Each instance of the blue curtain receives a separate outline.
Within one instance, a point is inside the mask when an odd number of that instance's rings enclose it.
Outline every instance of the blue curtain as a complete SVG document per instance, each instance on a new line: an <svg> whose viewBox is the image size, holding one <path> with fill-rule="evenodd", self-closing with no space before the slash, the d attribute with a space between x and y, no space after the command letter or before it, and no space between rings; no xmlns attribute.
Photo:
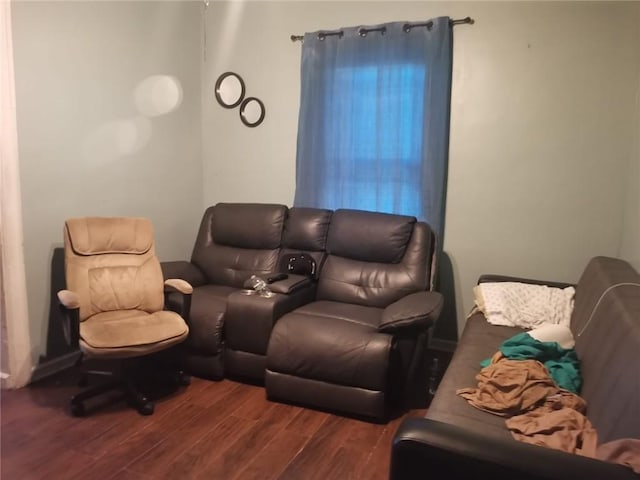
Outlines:
<svg viewBox="0 0 640 480"><path fill-rule="evenodd" d="M449 17L440 17L427 22L415 23L397 22L367 27L364 33L360 27L343 28L339 31L305 33L302 51L301 80L301 97L297 146L295 205L328 208L351 208L412 215L428 222L442 240L448 147L452 52L452 30Z"/></svg>

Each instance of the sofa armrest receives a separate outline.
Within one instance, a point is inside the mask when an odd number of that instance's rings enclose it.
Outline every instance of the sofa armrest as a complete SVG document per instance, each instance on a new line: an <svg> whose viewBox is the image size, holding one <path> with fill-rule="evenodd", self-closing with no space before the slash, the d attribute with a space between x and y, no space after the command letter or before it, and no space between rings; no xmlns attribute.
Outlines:
<svg viewBox="0 0 640 480"><path fill-rule="evenodd" d="M283 315L314 300L316 288L314 283L310 282L305 286L289 294L281 294L277 293L269 297L263 297L259 295L248 295L240 291L232 293L227 297L227 304L225 314L225 344L227 348L262 355L266 355L269 340L273 326Z"/></svg>
<svg viewBox="0 0 640 480"><path fill-rule="evenodd" d="M394 435L392 447L390 473L390 480L402 480L423 479L432 474L446 474L446 478L490 478L494 480L565 480L569 478L578 478L582 480L606 480L638 479L637 475L628 467L595 459L516 441L497 439L453 425L425 418L405 418Z"/></svg>
<svg viewBox="0 0 640 480"><path fill-rule="evenodd" d="M394 333L401 330L414 329L428 329L434 324L442 309L443 305L443 296L437 292L425 291L411 294L404 297L391 304L384 309L381 322L377 329L381 332L388 333Z"/></svg>
<svg viewBox="0 0 640 480"><path fill-rule="evenodd" d="M567 283L563 282L549 281L534 279L501 275L493 274L484 274L479 277L477 284L486 283L511 282L525 283L535 285L543 285L563 289L569 287L575 287L575 284Z"/></svg>
<svg viewBox="0 0 640 480"><path fill-rule="evenodd" d="M312 282L307 276L301 275L289 274L285 279L276 281L272 283L268 284L268 288L274 293L289 294L294 292L306 286L310 286Z"/></svg>
<svg viewBox="0 0 640 480"><path fill-rule="evenodd" d="M161 262L161 267L164 279L180 279L184 280L194 287L198 287L208 282L203 272L193 263L185 261L171 261L169 262Z"/></svg>

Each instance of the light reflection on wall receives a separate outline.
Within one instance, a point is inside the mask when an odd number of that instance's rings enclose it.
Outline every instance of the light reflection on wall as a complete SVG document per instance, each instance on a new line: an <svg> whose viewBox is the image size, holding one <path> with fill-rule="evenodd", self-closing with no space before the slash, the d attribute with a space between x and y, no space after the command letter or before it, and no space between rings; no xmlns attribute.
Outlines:
<svg viewBox="0 0 640 480"><path fill-rule="evenodd" d="M183 93L181 85L177 78L169 75L155 75L146 78L138 84L134 92L134 102L139 112L146 116L153 117L169 113L178 108L182 102Z"/></svg>
<svg viewBox="0 0 640 480"><path fill-rule="evenodd" d="M220 22L222 28L218 36L215 37L209 46L205 45L205 51L210 49L212 53L208 54L206 60L213 60L211 72L227 71L225 67L230 64L230 55L234 50L233 46L237 42L237 38L241 33L239 25L242 17L245 6L245 2L243 0L230 2L226 10L226 14L224 21ZM212 9L209 5L205 11ZM207 18L205 15L205 23Z"/></svg>
<svg viewBox="0 0 640 480"><path fill-rule="evenodd" d="M151 118L157 117L168 114L176 110L181 105L183 97L183 90L180 82L176 77L168 75L152 75L142 80L135 88L133 92L133 103L139 115L109 121L92 130L85 139L83 146L83 151L85 158L93 163L104 163L124 157L136 154L146 147L152 137L153 127Z"/></svg>
<svg viewBox="0 0 640 480"><path fill-rule="evenodd" d="M91 132L85 140L84 145L84 153L86 158L94 163L105 163L126 156L132 155L143 149L148 143L151 137L152 131L151 121L146 117L140 116L130 118L111 121L104 124Z"/></svg>

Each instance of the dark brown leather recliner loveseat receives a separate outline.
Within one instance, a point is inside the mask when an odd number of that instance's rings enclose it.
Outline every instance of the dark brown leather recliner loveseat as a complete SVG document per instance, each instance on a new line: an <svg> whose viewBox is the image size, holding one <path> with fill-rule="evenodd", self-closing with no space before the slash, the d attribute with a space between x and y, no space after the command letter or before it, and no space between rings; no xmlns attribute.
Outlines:
<svg viewBox="0 0 640 480"><path fill-rule="evenodd" d="M517 328L489 324L482 313L474 313L467 321L456 350L424 418L406 418L400 425L393 440L390 476L391 480L406 480L426 478L490 478L494 480L520 479L525 480L557 479L606 480L640 478L627 466L517 441L512 437L505 424L505 418L475 409L456 393L457 389L475 386L480 361L493 355L504 341L522 330ZM587 404L586 415L597 432L599 444L621 439L640 438L640 276L625 260L609 257L594 257L588 264L576 286L575 299L570 326L573 334L583 382L580 394ZM564 288L566 284L492 275L484 275L478 282L506 281L532 283Z"/></svg>
<svg viewBox="0 0 640 480"><path fill-rule="evenodd" d="M406 404L422 386L420 369L432 327L442 309L442 296L432 291L432 280L435 239L428 225L412 217L363 211L296 208L273 204L220 203L207 209L203 217L190 261L164 262L162 266L165 277L186 279L194 288L189 322L190 334L184 345L185 368L194 375L214 379L231 376L265 383L268 398L383 420L395 406ZM287 258L300 252L313 257L317 266L312 276L292 275L268 285L275 294L269 298L245 293L246 282L253 274L265 279L278 272L287 272ZM177 309L180 305L180 298L172 297L168 303Z"/></svg>

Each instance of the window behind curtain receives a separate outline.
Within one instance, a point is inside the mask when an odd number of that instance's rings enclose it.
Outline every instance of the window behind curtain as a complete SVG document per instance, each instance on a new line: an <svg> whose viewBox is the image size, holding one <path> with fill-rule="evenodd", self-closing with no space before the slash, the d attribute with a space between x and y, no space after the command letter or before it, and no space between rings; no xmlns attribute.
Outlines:
<svg viewBox="0 0 640 480"><path fill-rule="evenodd" d="M448 16L432 20L431 27L413 27L408 33L403 22L384 24L385 32L371 31L365 36L359 35L359 27L344 28L341 35L319 36L317 32L305 34L302 55L301 78L301 96L296 163L296 191L294 205L334 209L349 208L413 215L429 223L438 236L442 237L448 144L449 106L451 78L451 29Z"/></svg>
<svg viewBox="0 0 640 480"><path fill-rule="evenodd" d="M329 208L336 209L346 205L350 208L408 214L422 217L421 194L421 158L423 134L423 117L425 65L395 62L388 65L372 65L338 68L327 77L327 81L334 81L333 89L325 96L325 154L336 159L338 168L327 171L319 184L321 203ZM347 102L331 93L344 90L352 88L351 98ZM343 118L344 122L336 123L335 118ZM336 141L336 137L342 137L341 141Z"/></svg>

